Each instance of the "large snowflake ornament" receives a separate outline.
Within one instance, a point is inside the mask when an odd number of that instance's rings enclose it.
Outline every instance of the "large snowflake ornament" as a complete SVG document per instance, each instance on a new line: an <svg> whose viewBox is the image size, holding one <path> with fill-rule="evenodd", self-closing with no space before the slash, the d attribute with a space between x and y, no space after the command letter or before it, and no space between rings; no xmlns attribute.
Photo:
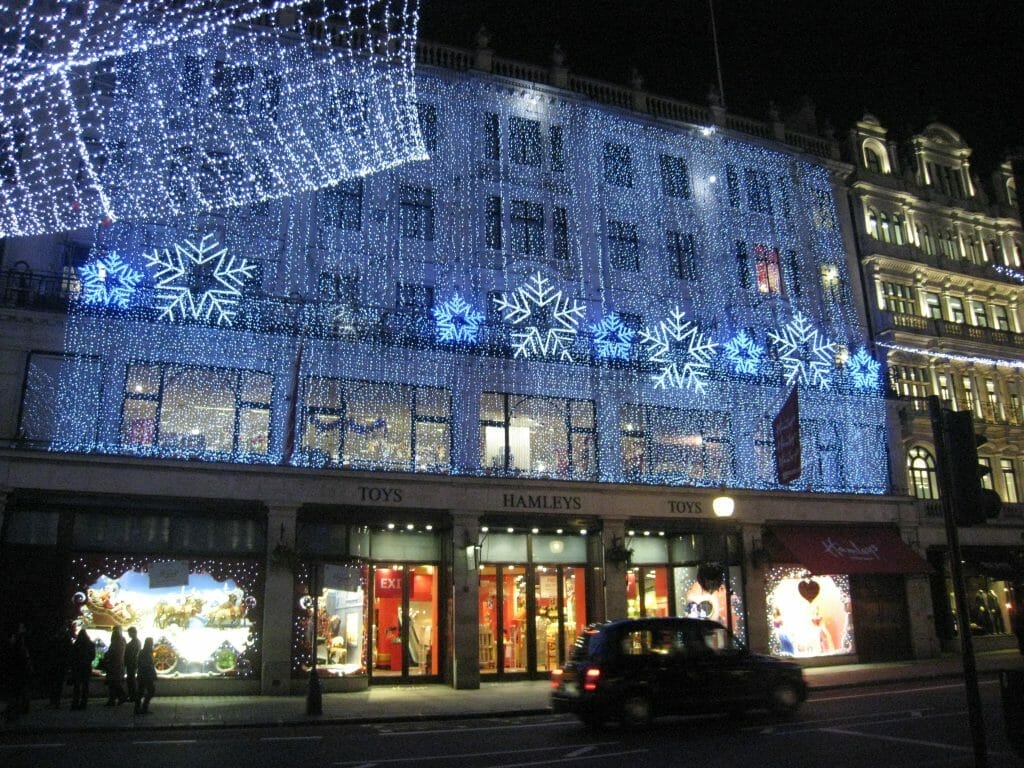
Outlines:
<svg viewBox="0 0 1024 768"><path fill-rule="evenodd" d="M484 315L463 299L459 293L455 293L449 300L432 310L435 318L437 337L440 342L473 344L477 342L481 325L484 319Z"/></svg>
<svg viewBox="0 0 1024 768"><path fill-rule="evenodd" d="M631 344L636 332L624 325L620 316L615 313L610 313L602 318L600 322L591 326L595 350L598 357L606 359L616 359L623 360L628 359Z"/></svg>
<svg viewBox="0 0 1024 768"><path fill-rule="evenodd" d="M494 300L505 321L521 329L513 331L512 336L515 357L557 357L564 361L572 361L571 348L577 336L579 323L585 312L585 307L573 299L566 297L538 272L527 279L526 284L509 294L502 294Z"/></svg>
<svg viewBox="0 0 1024 768"><path fill-rule="evenodd" d="M690 388L700 395L704 392L711 361L719 344L708 339L693 322L683 320L685 313L677 307L672 310L669 318L660 322L657 326L649 327L641 331L639 341L647 350L650 361L660 367L660 371L652 376L656 388L672 387L682 389Z"/></svg>
<svg viewBox="0 0 1024 768"><path fill-rule="evenodd" d="M735 373L740 374L757 375L761 367L765 350L762 346L753 340L745 330L740 330L734 337L724 344L724 353L727 360L733 367Z"/></svg>
<svg viewBox="0 0 1024 768"><path fill-rule="evenodd" d="M80 300L87 305L91 305L127 309L138 285L144 277L143 273L135 269L114 251L87 263L78 269L79 278L81 282L81 291Z"/></svg>
<svg viewBox="0 0 1024 768"><path fill-rule="evenodd" d="M236 313L244 281L254 276L256 265L228 255L227 248L220 246L212 234L206 234L198 244L187 240L182 244L175 244L173 253L168 249L158 250L146 256L148 266L157 268L154 278L156 284L155 299L160 310L160 319L175 320L191 320L231 326Z"/></svg>
<svg viewBox="0 0 1024 768"><path fill-rule="evenodd" d="M830 386L832 373L835 363L835 344L819 333L802 313L797 312L788 325L779 333L769 332L769 337L776 345L779 358L785 372L787 386L802 383L826 389Z"/></svg>
<svg viewBox="0 0 1024 768"><path fill-rule="evenodd" d="M855 387L864 390L873 390L878 389L880 382L880 364L872 358L865 348L861 347L853 357L848 361L850 375Z"/></svg>

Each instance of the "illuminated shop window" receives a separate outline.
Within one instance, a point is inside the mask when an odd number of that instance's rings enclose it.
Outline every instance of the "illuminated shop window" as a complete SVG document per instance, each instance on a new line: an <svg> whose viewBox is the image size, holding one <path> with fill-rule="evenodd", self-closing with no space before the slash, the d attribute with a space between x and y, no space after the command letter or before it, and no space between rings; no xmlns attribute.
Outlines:
<svg viewBox="0 0 1024 768"><path fill-rule="evenodd" d="M934 460L931 454L923 447L917 446L909 449L907 461L911 492L916 498L925 499L938 499L937 478Z"/></svg>
<svg viewBox="0 0 1024 768"><path fill-rule="evenodd" d="M121 446L140 449L153 448L170 455L190 455L212 453L236 456L268 454L272 376L259 372L140 363L128 366L124 395L121 432Z"/></svg>
<svg viewBox="0 0 1024 768"><path fill-rule="evenodd" d="M767 572L765 582L767 601L767 621L770 632L769 649L772 655L799 658L810 658L842 654L850 654L855 652L851 596L848 576L842 575L811 575L801 568L774 567Z"/></svg>
<svg viewBox="0 0 1024 768"><path fill-rule="evenodd" d="M442 388L312 377L308 382L306 398L306 416L302 440L303 460L316 466L327 463L360 468L444 472L450 471L451 434L450 429L450 393Z"/></svg>
<svg viewBox="0 0 1024 768"><path fill-rule="evenodd" d="M722 482L733 476L733 448L728 414L722 413L627 404L620 409L620 437L624 475L628 477L657 482L708 484Z"/></svg>
<svg viewBox="0 0 1024 768"><path fill-rule="evenodd" d="M754 244L754 258L758 293L777 294L782 294L782 288L779 252L777 248L771 248L762 244Z"/></svg>
<svg viewBox="0 0 1024 768"><path fill-rule="evenodd" d="M498 393L482 393L480 414L481 467L484 471L570 479L594 479L597 473L596 442L594 406L591 401L511 395Z"/></svg>

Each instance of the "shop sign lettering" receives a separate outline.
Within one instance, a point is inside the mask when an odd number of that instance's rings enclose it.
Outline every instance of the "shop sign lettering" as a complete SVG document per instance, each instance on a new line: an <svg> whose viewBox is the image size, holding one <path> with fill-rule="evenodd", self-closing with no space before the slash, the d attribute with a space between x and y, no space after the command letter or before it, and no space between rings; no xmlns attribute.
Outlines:
<svg viewBox="0 0 1024 768"><path fill-rule="evenodd" d="M861 546L850 540L845 545L829 537L822 542L826 553L836 558L859 561L881 560L878 544Z"/></svg>
<svg viewBox="0 0 1024 768"><path fill-rule="evenodd" d="M582 510L582 499L577 496L566 496L541 494L537 495L506 493L502 495L504 508L525 509L560 510Z"/></svg>
<svg viewBox="0 0 1024 768"><path fill-rule="evenodd" d="M402 489L398 488L374 487L360 486L360 501L385 502L397 503L402 501L403 496Z"/></svg>
<svg viewBox="0 0 1024 768"><path fill-rule="evenodd" d="M701 501L693 501L669 500L669 511L673 514L696 515L702 514L702 505Z"/></svg>
<svg viewBox="0 0 1024 768"><path fill-rule="evenodd" d="M394 572L390 570L378 570L376 574L375 596L380 597L401 597L402 593L402 577L401 572Z"/></svg>

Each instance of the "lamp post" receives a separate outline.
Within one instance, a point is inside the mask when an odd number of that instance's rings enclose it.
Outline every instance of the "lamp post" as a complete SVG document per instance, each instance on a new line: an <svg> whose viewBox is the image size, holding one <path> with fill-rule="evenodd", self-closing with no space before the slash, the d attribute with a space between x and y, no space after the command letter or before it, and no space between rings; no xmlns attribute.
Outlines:
<svg viewBox="0 0 1024 768"><path fill-rule="evenodd" d="M319 581L318 577L320 568L318 563L311 564L310 587L312 601L311 666L307 695L306 708L306 715L322 715L322 691L317 667L319 623L318 599L319 595Z"/></svg>

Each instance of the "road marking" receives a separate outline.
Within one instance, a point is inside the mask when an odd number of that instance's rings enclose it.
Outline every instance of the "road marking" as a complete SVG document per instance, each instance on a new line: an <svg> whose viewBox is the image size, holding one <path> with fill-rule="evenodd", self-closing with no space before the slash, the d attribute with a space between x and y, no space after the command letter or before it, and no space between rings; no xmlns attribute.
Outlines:
<svg viewBox="0 0 1024 768"><path fill-rule="evenodd" d="M140 745L163 745L186 744L194 744L198 741L193 739L191 740L143 740L133 741L133 744Z"/></svg>
<svg viewBox="0 0 1024 768"><path fill-rule="evenodd" d="M552 727L565 728L565 722L551 722L547 723L537 723L510 725L483 726L476 728L461 728L457 730L459 734L477 731L506 730L513 729L536 729L542 727ZM394 730L390 728L377 728L380 734L390 736L416 736L441 733L450 734L453 729L449 728L426 730Z"/></svg>
<svg viewBox="0 0 1024 768"><path fill-rule="evenodd" d="M351 768L364 768L377 765L417 762L431 760L456 759L486 757L534 752L550 752L565 749L561 746L522 749L468 753L453 753L449 752L442 755L418 755L410 757L390 758L375 761L370 763L358 761L336 762L333 765ZM620 742L600 742L576 751L579 753L588 752L600 746L618 746ZM571 757L577 753L570 753Z"/></svg>
<svg viewBox="0 0 1024 768"><path fill-rule="evenodd" d="M322 739L322 736L312 735L310 736L294 736L272 737L262 737L260 741L265 741L269 742L274 741L318 741Z"/></svg>
<svg viewBox="0 0 1024 768"><path fill-rule="evenodd" d="M584 746L579 749L569 753L566 757L578 757L593 751L596 747L592 745L590 746Z"/></svg>
<svg viewBox="0 0 1024 768"><path fill-rule="evenodd" d="M0 745L0 749L50 749L61 748L66 745L63 743L33 743L29 744L6 744Z"/></svg>
<svg viewBox="0 0 1024 768"><path fill-rule="evenodd" d="M947 684L914 688L910 689L887 690L883 692L877 692L841 695L826 697L820 697L812 694L808 701L815 703L833 701L840 701L867 698L876 698L898 694L906 694L927 692L950 689L963 689L963 683L957 684ZM995 685L998 681L987 681L979 681L979 685Z"/></svg>
<svg viewBox="0 0 1024 768"><path fill-rule="evenodd" d="M855 736L872 739L925 746L969 752L973 752L973 747L967 747L941 742L937 742L876 734L870 734L839 728L826 728L821 730L824 732Z"/></svg>
<svg viewBox="0 0 1024 768"><path fill-rule="evenodd" d="M560 763L567 763L582 760L588 760L596 758L602 759L621 756L647 753L650 750L644 749L603 753L595 755L585 755L577 757L571 757L559 758L541 761L518 763L503 763L492 766L486 768L526 768L529 766L541 766L552 765Z"/></svg>

